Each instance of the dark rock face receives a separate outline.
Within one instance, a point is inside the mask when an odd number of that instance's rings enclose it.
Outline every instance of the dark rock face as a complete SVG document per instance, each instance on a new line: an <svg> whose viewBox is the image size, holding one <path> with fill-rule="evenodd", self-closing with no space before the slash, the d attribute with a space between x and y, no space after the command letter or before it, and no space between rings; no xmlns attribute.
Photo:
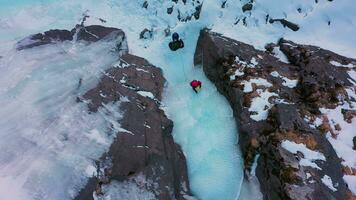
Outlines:
<svg viewBox="0 0 356 200"><path fill-rule="evenodd" d="M253 6L253 4L251 3L246 3L242 8L243 12L249 11L252 10Z"/></svg>
<svg viewBox="0 0 356 200"><path fill-rule="evenodd" d="M91 112L96 112L98 108L106 104L116 102L125 97L129 99L120 103L120 109L123 114L123 118L119 121L122 128L127 131L119 132L106 157L110 157L112 161L110 180L124 181L143 173L147 180L145 187L149 191L155 194L157 199L184 199L190 196L189 185L185 158L179 146L174 143L171 133L173 124L159 107L165 80L160 69L153 66L144 59L128 54L121 56L121 61L125 67L114 67L108 70L98 85L83 96L83 99L90 100L88 107ZM87 188L81 192L77 199L92 199L93 189L94 185L88 184ZM149 97L141 96L137 91L143 91L150 92L154 95L153 99ZM149 185L149 182L155 183L155 186Z"/></svg>
<svg viewBox="0 0 356 200"><path fill-rule="evenodd" d="M289 21L285 19L270 19L269 21L270 23L279 22L285 27L287 27L292 30L294 31L298 31L300 27L296 24Z"/></svg>
<svg viewBox="0 0 356 200"><path fill-rule="evenodd" d="M203 70L210 80L215 83L218 89L229 101L234 111L235 118L239 129L239 141L245 163L245 170L249 171L256 154L260 154L256 174L261 184L261 189L266 199L346 199L350 193L343 179L343 167L333 148L320 129L311 127L305 119L309 117L313 118L320 114L319 108L335 108L339 102L351 100L345 91L345 87L351 87L350 78L344 68L337 68L329 63L330 59L344 64L355 63L356 61L316 47L296 44L289 41L281 40L279 45L269 45L270 52L259 51L248 45L222 36L218 34L203 30L200 35L195 56L195 64L203 64ZM309 149L322 153L326 157L325 161L317 160L316 162L321 170L308 166L303 166L298 162L305 157L302 153L294 154L283 148L281 143L287 140L299 144L303 144ZM251 117L257 114L249 110L253 99L267 93L275 94L266 99L268 103L264 109L267 113L265 119L255 120ZM269 82L272 86L259 85L253 82L251 91L244 91L244 82L257 78L262 78ZM290 59L290 64L281 62L271 54L274 48L279 48ZM332 191L322 183L321 178L327 174L332 180L337 191ZM288 87L280 76L298 81L295 87Z"/></svg>
<svg viewBox="0 0 356 200"><path fill-rule="evenodd" d="M101 25L94 25L90 26L78 26L74 29L72 29L71 33L73 34L73 38L76 34L76 36L77 41L84 40L82 41L92 42L96 42L103 39L110 39L117 38L121 36L124 37L125 33L121 30L116 28L100 26Z"/></svg>
<svg viewBox="0 0 356 200"><path fill-rule="evenodd" d="M58 29L47 31L43 33L39 33L25 38L17 43L16 48L17 50L21 50L54 43L58 42L71 41L76 38L76 41L96 42L103 39L119 39L123 41L125 40L125 35L123 31L119 29L97 25L88 26L76 25L78 26L70 31L68 30L58 30Z"/></svg>
<svg viewBox="0 0 356 200"><path fill-rule="evenodd" d="M47 44L58 41L60 42L65 41L69 41L73 39L73 36L71 32L67 30L61 30L55 29L57 30L53 30L47 31L43 33L39 33L28 37L22 40L17 43L17 50L21 50L30 48Z"/></svg>
<svg viewBox="0 0 356 200"><path fill-rule="evenodd" d="M116 43L116 50L120 66L114 66L106 71L97 86L78 98L77 101L87 103L89 112L97 112L99 108L111 103L116 103L123 117L117 119L121 127L118 131L117 136L107 152L97 162L97 177L90 178L86 185L80 192L75 199L85 200L93 199L93 194L100 195L105 195L105 188L113 181L134 184L146 193L153 194L155 198L163 200L170 199L194 199L190 191L185 157L179 145L175 144L171 134L173 127L173 122L169 120L160 106L165 80L160 69L150 64L147 60L133 55L127 54L128 50L125 33L119 29L100 26L83 26L79 25L71 31L63 30L53 30L31 36L18 43L17 49L22 50L44 45L49 45L66 41L83 41L89 44L103 40ZM130 192L130 186L119 191Z"/></svg>

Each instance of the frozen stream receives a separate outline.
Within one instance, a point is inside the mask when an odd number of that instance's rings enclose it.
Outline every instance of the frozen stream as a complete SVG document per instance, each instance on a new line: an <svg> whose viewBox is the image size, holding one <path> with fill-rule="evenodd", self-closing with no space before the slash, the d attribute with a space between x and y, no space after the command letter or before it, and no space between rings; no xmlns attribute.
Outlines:
<svg viewBox="0 0 356 200"><path fill-rule="evenodd" d="M164 108L169 116L174 122L173 134L175 141L181 145L187 159L189 178L192 191L201 200L234 200L238 198L243 178L243 163L237 144L237 131L231 108L226 99L218 93L214 85L205 77L201 66L193 66L193 58L200 29L205 25L200 21L177 24L173 30L179 32L185 43L185 48L172 53L168 48L169 37L159 34L152 40L142 41L137 38L140 31L151 24L155 25L157 29L163 30L167 24L175 23L159 17L146 17L148 12L135 9L142 4L129 0L124 0L107 3L72 1L57 2L52 5L24 9L13 15L1 16L0 26L5 27L0 33L1 40L6 45L0 49L3 54L1 66L4 70L0 80L2 91L2 103L9 105L1 113L1 137L12 141L12 144L2 140L1 145L10 150L8 154L0 154L0 192L11 189L20 195L11 199L42 199L46 197L53 199L60 199L72 197L89 175L84 171L90 166L91 160L99 156L112 140L102 132L105 116L100 115L92 126L93 117L85 115L79 118L85 108L74 103L76 89L79 78L96 79L104 69L99 68L113 60L106 52L109 48L104 43L87 50L69 43L61 47L33 50L20 54L8 50L16 40L31 33L41 32L51 28L72 28L86 9L90 9L93 15L105 18L108 22L107 26L122 28L128 36L129 48L132 53L145 58L155 65L162 68L168 83L165 91ZM194 94L188 83L194 79L202 81L203 87L199 94ZM85 149L93 145L99 146L99 151L87 152ZM61 182L60 177L73 173L71 178ZM70 137L69 142L60 140L64 133ZM96 24L95 17L88 19L88 24ZM25 19L29 19L34 26L26 26ZM76 142L83 137L87 141L83 144ZM59 189L51 195L52 185ZM46 124L53 119L57 119L50 127ZM85 131L84 135L79 135L81 126ZM73 129L77 123L82 123L80 128ZM68 124L65 128L61 126L62 121ZM5 116L15 110L9 119ZM41 136L49 131L55 134ZM39 113L31 118L32 111ZM15 164L26 158L19 166ZM69 55L63 54L63 47ZM46 146L47 141L54 143ZM103 59L96 60L95 55ZM27 194L32 190L36 194ZM56 57L57 51L62 54ZM51 184L55 179L57 184ZM25 120L29 122L19 123ZM49 175L54 172L58 174ZM24 170L28 166L32 167Z"/></svg>
<svg viewBox="0 0 356 200"><path fill-rule="evenodd" d="M238 195L243 176L242 169L242 160L237 147L237 142L236 127L231 107L223 96L219 94L215 86L207 79L202 70L201 66L193 66L193 58L200 28L198 24L193 23L177 29L185 41L185 48L174 52L168 50L168 40L159 43L151 49L154 52L146 57L156 65L162 67L165 76L168 81L164 102L168 115L174 122L174 126L173 133L175 141L181 145L185 154L187 159L190 184L194 194L204 200L214 200L219 199L234 200ZM190 87L189 82L194 79L200 80L203 85L201 92L197 95Z"/></svg>

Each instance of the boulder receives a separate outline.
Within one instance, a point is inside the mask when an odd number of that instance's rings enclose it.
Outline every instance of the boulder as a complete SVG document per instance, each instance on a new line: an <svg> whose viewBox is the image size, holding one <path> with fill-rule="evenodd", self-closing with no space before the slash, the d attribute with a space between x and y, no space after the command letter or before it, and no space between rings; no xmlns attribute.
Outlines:
<svg viewBox="0 0 356 200"><path fill-rule="evenodd" d="M78 25L73 29L71 31L67 30L60 30L56 29L47 31L43 33L39 33L25 38L19 41L16 45L16 50L22 50L44 45L53 44L58 42L71 41L75 39L78 41L95 42L103 39L112 40L118 40L118 46L121 46L121 41L125 41L125 33L121 30L116 28L106 27L98 25L86 26Z"/></svg>

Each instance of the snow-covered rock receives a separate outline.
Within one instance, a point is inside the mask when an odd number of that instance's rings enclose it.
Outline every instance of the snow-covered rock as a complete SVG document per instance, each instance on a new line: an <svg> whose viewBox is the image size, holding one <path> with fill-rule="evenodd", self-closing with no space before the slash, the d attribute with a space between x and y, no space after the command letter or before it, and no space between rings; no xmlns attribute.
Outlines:
<svg viewBox="0 0 356 200"><path fill-rule="evenodd" d="M322 134L326 121L317 114L322 107L333 108L353 99L353 84L350 80L349 74L352 69L337 67L329 63L329 60L343 60L348 63L354 63L353 59L347 58L317 47L297 44L282 39L274 48L278 48L289 62L282 62L270 51L260 51L249 45L203 29L200 36L196 52L195 62L203 65L204 72L217 86L220 92L226 96L230 102L239 125L240 144L245 160L245 167L246 171L250 170L256 154L260 155L258 161L256 174L261 184L262 192L270 198L315 199L346 199L353 187L346 184L351 178L343 175L343 168L338 157L340 149L330 144L329 140ZM345 136L353 138L346 125L336 120L329 119L335 126L337 122L348 132ZM254 67L247 66L254 57ZM332 184L324 177L326 173L332 180ZM352 119L351 111L347 117ZM314 120L319 123L311 125ZM352 160L353 156L344 160ZM240 73L235 76L237 69ZM347 142L352 144L352 139Z"/></svg>

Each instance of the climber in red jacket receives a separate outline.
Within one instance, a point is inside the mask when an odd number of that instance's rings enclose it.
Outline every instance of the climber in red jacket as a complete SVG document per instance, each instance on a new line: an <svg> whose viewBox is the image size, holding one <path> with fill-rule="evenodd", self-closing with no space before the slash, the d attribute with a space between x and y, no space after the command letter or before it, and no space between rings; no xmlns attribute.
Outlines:
<svg viewBox="0 0 356 200"><path fill-rule="evenodd" d="M192 80L190 84L191 86L194 91L194 92L198 93L200 90L202 86L202 83L201 82L197 80L193 80L193 82Z"/></svg>

